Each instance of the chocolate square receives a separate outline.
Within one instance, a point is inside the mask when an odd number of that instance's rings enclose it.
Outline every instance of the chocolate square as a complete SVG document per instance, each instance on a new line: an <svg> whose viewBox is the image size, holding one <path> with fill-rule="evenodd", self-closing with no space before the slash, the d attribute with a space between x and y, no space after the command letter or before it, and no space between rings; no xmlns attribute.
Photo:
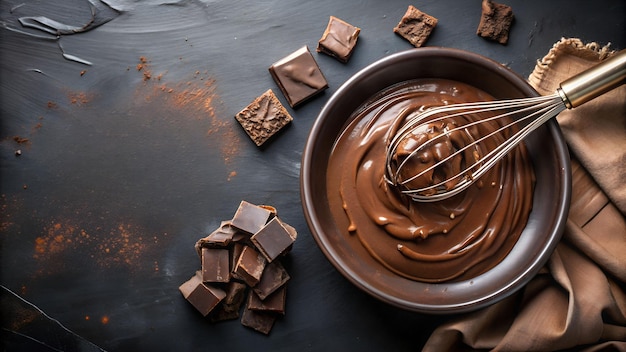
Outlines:
<svg viewBox="0 0 626 352"><path fill-rule="evenodd" d="M251 287L254 287L260 280L266 264L265 258L253 248L245 245L240 255L234 270L233 271L233 275L237 278L243 281Z"/></svg>
<svg viewBox="0 0 626 352"><path fill-rule="evenodd" d="M179 290L187 301L193 305L203 316L207 316L224 298L226 294L223 290L203 283L201 278L201 274L199 272L191 278L180 286L179 285Z"/></svg>
<svg viewBox="0 0 626 352"><path fill-rule="evenodd" d="M214 322L236 319L239 317L239 311L244 300L246 289L246 285L235 281L231 281L226 288L226 295L219 305L219 306L214 309L209 316L211 321Z"/></svg>
<svg viewBox="0 0 626 352"><path fill-rule="evenodd" d="M202 280L204 282L228 282L230 279L230 264L229 251L228 249L208 248L204 247L201 252Z"/></svg>
<svg viewBox="0 0 626 352"><path fill-rule="evenodd" d="M260 230L268 221L272 215L272 211L264 207L258 206L242 200L232 220L231 225L250 234L253 234Z"/></svg>
<svg viewBox="0 0 626 352"><path fill-rule="evenodd" d="M330 16L328 24L318 44L316 51L324 53L333 57L344 63L347 62L352 53L357 42L360 31L360 28L354 26L334 16Z"/></svg>
<svg viewBox="0 0 626 352"><path fill-rule="evenodd" d="M270 88L246 107L236 114L235 118L241 125L248 135L257 146L261 146L283 128L289 124L293 119L289 113L281 103Z"/></svg>
<svg viewBox="0 0 626 352"><path fill-rule="evenodd" d="M283 266L279 261L274 261L266 265L266 266L259 282L253 289L260 299L265 299L274 292L285 284L290 278L288 273Z"/></svg>
<svg viewBox="0 0 626 352"><path fill-rule="evenodd" d="M434 17L422 12L410 4L406 12L398 24L394 29L394 32L398 34L410 42L414 47L421 47L426 41L437 24L438 20Z"/></svg>
<svg viewBox="0 0 626 352"><path fill-rule="evenodd" d="M508 40L510 28L514 19L514 15L510 6L493 2L489 0L482 0L482 10L480 22L477 29L477 35L500 43L501 44L506 44Z"/></svg>
<svg viewBox="0 0 626 352"><path fill-rule="evenodd" d="M261 299L254 291L250 291L248 297L248 301L247 305L248 309L257 311L272 312L278 314L285 315L286 291L286 286L283 286L272 294L264 299Z"/></svg>
<svg viewBox="0 0 626 352"><path fill-rule="evenodd" d="M261 229L251 237L251 241L267 260L269 263L287 250L296 239L291 232L286 229L278 217L274 217Z"/></svg>
<svg viewBox="0 0 626 352"><path fill-rule="evenodd" d="M244 308L243 315L241 320L241 324L248 327L265 334L269 334L274 324L277 319L277 315L273 313L252 310L248 308Z"/></svg>
<svg viewBox="0 0 626 352"><path fill-rule="evenodd" d="M237 240L239 238L235 235L239 232L233 227L232 228L230 221L222 221L220 227L212 232L207 236L198 240L195 245L195 248L201 258L202 252L202 248L206 247L209 248L226 248L233 241Z"/></svg>
<svg viewBox="0 0 626 352"><path fill-rule="evenodd" d="M291 107L295 107L310 98L328 88L328 84L317 63L306 45L301 48L270 66L269 71L276 82L287 99Z"/></svg>

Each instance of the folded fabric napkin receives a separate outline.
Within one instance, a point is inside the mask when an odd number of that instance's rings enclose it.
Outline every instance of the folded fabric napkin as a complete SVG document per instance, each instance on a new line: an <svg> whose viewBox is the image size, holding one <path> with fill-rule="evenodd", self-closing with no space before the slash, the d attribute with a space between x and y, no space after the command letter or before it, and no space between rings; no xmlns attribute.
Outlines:
<svg viewBox="0 0 626 352"><path fill-rule="evenodd" d="M450 351L480 349L507 351L549 351L571 349L579 351L626 350L626 86L622 86L577 108L563 112L557 118L571 152L573 181L571 206L563 238L544 268L519 292L487 308L457 317L437 328L427 342L424 351ZM594 43L585 44L578 39L562 38L537 65L528 79L532 86L542 95L553 94L561 82L611 56L613 52Z"/></svg>

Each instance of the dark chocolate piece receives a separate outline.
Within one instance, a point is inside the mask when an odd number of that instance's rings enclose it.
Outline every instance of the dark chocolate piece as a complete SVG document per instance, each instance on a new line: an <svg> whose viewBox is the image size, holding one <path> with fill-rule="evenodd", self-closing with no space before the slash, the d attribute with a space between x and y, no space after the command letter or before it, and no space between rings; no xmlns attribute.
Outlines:
<svg viewBox="0 0 626 352"><path fill-rule="evenodd" d="M291 107L295 107L310 98L328 88L327 82L315 60L306 45L301 48L270 66L269 71L276 82L287 99Z"/></svg>
<svg viewBox="0 0 626 352"><path fill-rule="evenodd" d="M266 264L265 258L253 248L248 246L245 246L242 251L232 274L237 278L243 281L251 287L254 287L260 280Z"/></svg>
<svg viewBox="0 0 626 352"><path fill-rule="evenodd" d="M229 282L230 278L230 264L229 251L228 249L208 248L204 247L201 252L202 280L204 282Z"/></svg>
<svg viewBox="0 0 626 352"><path fill-rule="evenodd" d="M330 16L328 24L322 38L318 41L318 45L315 51L324 53L333 57L344 63L347 62L350 57L357 42L360 31L360 28L354 26L334 16Z"/></svg>
<svg viewBox="0 0 626 352"><path fill-rule="evenodd" d="M272 211L266 208L255 205L245 201L241 201L239 206L232 220L231 225L252 235L261 229L269 220L272 215Z"/></svg>
<svg viewBox="0 0 626 352"><path fill-rule="evenodd" d="M410 42L414 47L422 47L439 21L434 17L422 12L410 4L406 12L398 24L394 29L394 32L398 34Z"/></svg>
<svg viewBox="0 0 626 352"><path fill-rule="evenodd" d="M283 286L265 299L261 299L254 291L249 291L248 299L247 308L253 310L257 311L270 312L283 315L285 314L286 290L286 286Z"/></svg>
<svg viewBox="0 0 626 352"><path fill-rule="evenodd" d="M489 0L482 0L482 12L480 22L477 29L477 35L500 43L501 44L506 44L508 40L510 28L514 19L514 15L510 6L493 2Z"/></svg>
<svg viewBox="0 0 626 352"><path fill-rule="evenodd" d="M233 226L232 228L230 221L222 221L220 227L207 236L198 240L195 245L195 248L201 258L202 252L202 248L206 247L209 248L226 248L232 241L236 241L238 239L235 235L239 233Z"/></svg>
<svg viewBox="0 0 626 352"><path fill-rule="evenodd" d="M224 298L226 294L223 290L203 283L201 278L201 274L198 272L194 276L180 286L179 289L185 299L193 305L203 316L207 316Z"/></svg>
<svg viewBox="0 0 626 352"><path fill-rule="evenodd" d="M270 88L265 93L258 97L246 107L236 114L235 118L241 125L248 135L257 146L261 146L283 128L290 123L293 119L289 113L281 103Z"/></svg>
<svg viewBox="0 0 626 352"><path fill-rule="evenodd" d="M267 335L269 334L277 318L277 314L260 311L257 311L245 308L242 315L241 324L245 326L253 329Z"/></svg>
<svg viewBox="0 0 626 352"><path fill-rule="evenodd" d="M242 283L234 281L230 281L226 289L226 295L219 305L219 306L214 309L209 316L210 320L213 322L236 319L238 318L240 309L245 297L246 285Z"/></svg>
<svg viewBox="0 0 626 352"><path fill-rule="evenodd" d="M274 261L266 265L266 266L260 280L257 285L253 288L254 292L258 295L261 300L265 299L274 292L285 284L290 278L288 273L283 266L279 261Z"/></svg>
<svg viewBox="0 0 626 352"><path fill-rule="evenodd" d="M287 250L292 243L297 239L285 228L280 220L276 217L275 217L267 223L264 227L251 237L251 241L262 254L269 263Z"/></svg>

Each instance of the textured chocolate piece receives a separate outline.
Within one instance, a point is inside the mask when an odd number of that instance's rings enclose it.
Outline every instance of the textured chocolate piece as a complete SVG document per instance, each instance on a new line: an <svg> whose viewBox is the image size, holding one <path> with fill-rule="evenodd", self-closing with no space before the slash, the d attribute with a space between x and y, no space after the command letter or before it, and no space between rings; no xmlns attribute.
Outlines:
<svg viewBox="0 0 626 352"><path fill-rule="evenodd" d="M253 288L254 292L258 295L261 300L265 299L274 292L284 285L290 278L289 274L283 266L279 261L274 261L266 265L266 266L260 280L257 285Z"/></svg>
<svg viewBox="0 0 626 352"><path fill-rule="evenodd" d="M267 335L269 334L274 324L277 319L277 315L273 313L252 310L248 308L245 308L242 315L241 324L245 326Z"/></svg>
<svg viewBox="0 0 626 352"><path fill-rule="evenodd" d="M283 225L281 221L276 216L261 229L251 237L251 241L262 254L268 262L272 262L276 258L287 250L296 239Z"/></svg>
<svg viewBox="0 0 626 352"><path fill-rule="evenodd" d="M220 227L207 236L198 240L195 245L195 249L200 257L202 254L202 248L206 247L209 248L224 248L228 246L231 242L238 240L236 235L238 232L233 226L232 228L230 221L222 221Z"/></svg>
<svg viewBox="0 0 626 352"><path fill-rule="evenodd" d="M514 15L510 6L493 2L489 0L482 0L482 12L480 22L477 29L477 35L500 43L505 45L508 41L510 28L514 19Z"/></svg>
<svg viewBox="0 0 626 352"><path fill-rule="evenodd" d="M235 118L241 125L248 135L257 146L261 146L282 129L290 123L293 119L289 113L281 103L270 88L265 93L258 97L246 107L236 114Z"/></svg>
<svg viewBox="0 0 626 352"><path fill-rule="evenodd" d="M398 34L410 42L414 47L422 47L438 23L438 19L419 10L410 4L406 12L398 24L394 29L394 32Z"/></svg>
<svg viewBox="0 0 626 352"><path fill-rule="evenodd" d="M237 278L243 281L251 287L254 287L260 280L266 264L265 258L253 248L245 245L240 255L234 270L233 271L233 275Z"/></svg>
<svg viewBox="0 0 626 352"><path fill-rule="evenodd" d="M261 229L269 220L272 215L272 211L264 207L258 206L242 200L232 220L231 225L252 235Z"/></svg>
<svg viewBox="0 0 626 352"><path fill-rule="evenodd" d="M244 301L246 289L246 285L242 283L234 281L231 281L226 288L226 295L217 307L210 313L209 318L213 322L236 319L239 318L239 311Z"/></svg>
<svg viewBox="0 0 626 352"><path fill-rule="evenodd" d="M285 314L286 290L286 286L283 286L272 294L264 299L262 299L253 291L249 291L248 299L247 308L252 310L259 311L270 312L283 315Z"/></svg>
<svg viewBox="0 0 626 352"><path fill-rule="evenodd" d="M360 31L360 28L354 26L334 16L330 16L329 22L317 46L316 51L324 53L333 57L344 63L347 62L350 57L357 42Z"/></svg>
<svg viewBox="0 0 626 352"><path fill-rule="evenodd" d="M228 249L208 248L202 248L201 264L202 270L202 282L213 282L215 283L220 282L229 282L230 278L230 264L229 251Z"/></svg>
<svg viewBox="0 0 626 352"><path fill-rule="evenodd" d="M295 107L308 99L321 92L328 87L327 82L318 65L306 45L270 66L269 71L276 82L287 99L291 107Z"/></svg>
<svg viewBox="0 0 626 352"><path fill-rule="evenodd" d="M226 294L223 290L203 283L201 278L201 274L198 272L194 276L180 286L179 285L179 290L187 301L193 305L203 316L207 316L224 298Z"/></svg>

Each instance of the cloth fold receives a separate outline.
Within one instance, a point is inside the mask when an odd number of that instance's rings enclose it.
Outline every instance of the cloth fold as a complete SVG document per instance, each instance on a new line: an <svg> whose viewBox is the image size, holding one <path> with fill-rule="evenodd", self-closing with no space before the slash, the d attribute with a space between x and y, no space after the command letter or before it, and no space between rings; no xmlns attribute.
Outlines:
<svg viewBox="0 0 626 352"><path fill-rule="evenodd" d="M569 146L572 160L572 200L564 235L545 267L519 292L487 308L457 317L437 328L427 341L424 351L490 350L507 351L545 351L566 350L589 351L611 350L626 351L626 85L577 108L563 112L557 118ZM614 54L609 47L582 43L579 39L562 38L537 65L528 80L540 94L553 94L562 81Z"/></svg>

